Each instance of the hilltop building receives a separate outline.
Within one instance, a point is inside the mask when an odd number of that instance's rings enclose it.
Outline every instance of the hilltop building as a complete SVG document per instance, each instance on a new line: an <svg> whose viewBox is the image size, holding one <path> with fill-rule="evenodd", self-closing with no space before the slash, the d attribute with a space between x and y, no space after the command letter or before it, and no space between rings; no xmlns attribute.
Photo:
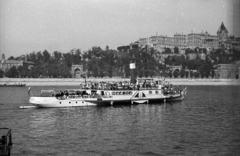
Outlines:
<svg viewBox="0 0 240 156"><path fill-rule="evenodd" d="M26 57L25 56L25 60L6 60L5 56L6 55L2 54L2 57L0 61L0 70L4 71L4 72L8 70L9 69L14 66L17 67L25 65L29 65L28 66L29 69L33 67L34 65L34 63L30 61L27 61Z"/></svg>
<svg viewBox="0 0 240 156"><path fill-rule="evenodd" d="M178 47L180 51L190 47L192 49L197 48L216 49L220 47L223 47L227 49L232 48L240 48L240 38L236 38L232 37L229 36L228 31L223 23L221 23L216 35L211 35L206 31L204 34L203 30L201 33L195 33L191 32L191 33L187 35L176 33L173 37L169 37L162 35L150 36L152 37L146 38L140 38L138 41L140 47L143 47L148 46L152 47L160 52L162 52L166 49L163 48L170 48L172 52L174 48L174 47Z"/></svg>

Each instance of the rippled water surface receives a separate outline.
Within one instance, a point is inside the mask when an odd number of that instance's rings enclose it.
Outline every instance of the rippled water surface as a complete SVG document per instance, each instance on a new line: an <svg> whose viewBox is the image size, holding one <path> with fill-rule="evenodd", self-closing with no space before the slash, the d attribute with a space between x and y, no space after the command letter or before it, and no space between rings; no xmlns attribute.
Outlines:
<svg viewBox="0 0 240 156"><path fill-rule="evenodd" d="M103 156L112 155L146 155L150 156L181 155L239 155L240 151L240 86L189 86L187 96L185 100L181 102L169 103L164 104L160 103L153 104L125 105L98 107L94 106L88 107L59 108L41 109L19 109L19 106L28 105L27 87L11 87L0 87L0 127L7 127L12 129L13 137L13 143L12 155L21 156L54 156L99 155ZM52 87L32 87L33 93L38 94L41 89L51 89ZM65 88L63 87L54 87L56 88Z"/></svg>

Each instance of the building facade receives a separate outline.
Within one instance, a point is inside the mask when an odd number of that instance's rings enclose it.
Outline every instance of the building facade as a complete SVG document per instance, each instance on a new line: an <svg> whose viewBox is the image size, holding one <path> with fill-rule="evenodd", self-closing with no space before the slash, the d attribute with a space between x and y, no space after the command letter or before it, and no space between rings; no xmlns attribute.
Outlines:
<svg viewBox="0 0 240 156"><path fill-rule="evenodd" d="M211 35L207 32L203 33L203 32L201 33L191 33L186 36L187 40L186 38L186 47L191 48L197 48L195 47L204 48L217 48L219 47L219 43L218 36Z"/></svg>
<svg viewBox="0 0 240 156"><path fill-rule="evenodd" d="M142 47L149 46L154 48L160 52L164 51L164 48L168 48L173 49L174 47L178 47L181 51L181 49L190 48L199 48L216 49L220 47L221 46L228 49L229 48L237 47L239 48L240 43L240 39L238 38L229 38L228 31L224 25L225 24L221 23L216 35L210 35L206 30L205 34L203 31L200 33L195 33L191 32L190 34L186 35L177 33L172 37L163 36L163 35L157 36L159 35L148 37L150 38L141 38L137 41L139 41L139 46Z"/></svg>
<svg viewBox="0 0 240 156"><path fill-rule="evenodd" d="M29 69L33 67L34 65L34 63L30 61L24 60L7 60L6 61L5 56L6 55L2 54L2 59L0 61L0 70L4 71L4 72L8 70L12 67L15 66L16 68L20 66L23 66L25 64L26 66L27 64Z"/></svg>
<svg viewBox="0 0 240 156"><path fill-rule="evenodd" d="M223 79L236 79L239 75L239 66L236 64L218 64L217 69L218 78Z"/></svg>

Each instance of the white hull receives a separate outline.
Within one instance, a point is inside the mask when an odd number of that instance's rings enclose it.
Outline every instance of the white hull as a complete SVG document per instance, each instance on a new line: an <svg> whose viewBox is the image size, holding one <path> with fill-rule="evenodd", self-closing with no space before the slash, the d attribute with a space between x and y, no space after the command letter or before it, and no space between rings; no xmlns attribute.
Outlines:
<svg viewBox="0 0 240 156"><path fill-rule="evenodd" d="M39 108L47 108L58 107L71 107L88 106L96 106L96 104L89 102L86 101L86 99L79 98L73 99L68 99L60 100L54 97L31 97L29 101L30 103Z"/></svg>

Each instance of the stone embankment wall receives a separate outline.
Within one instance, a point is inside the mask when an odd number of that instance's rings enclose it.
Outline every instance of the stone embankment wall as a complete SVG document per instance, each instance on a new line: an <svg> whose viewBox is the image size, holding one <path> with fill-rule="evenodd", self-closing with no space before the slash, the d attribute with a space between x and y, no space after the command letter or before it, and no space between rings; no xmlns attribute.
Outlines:
<svg viewBox="0 0 240 156"><path fill-rule="evenodd" d="M0 85L4 85L4 84L8 85L21 84L26 84L26 86L76 86L74 85L78 86L85 81L85 79L67 78L0 78ZM166 78L165 80L170 82L171 84L176 85L240 85L240 80L234 79L174 79ZM98 82L104 81L105 82L110 81L108 82L119 81L130 81L130 79L126 78L88 78L87 81Z"/></svg>

